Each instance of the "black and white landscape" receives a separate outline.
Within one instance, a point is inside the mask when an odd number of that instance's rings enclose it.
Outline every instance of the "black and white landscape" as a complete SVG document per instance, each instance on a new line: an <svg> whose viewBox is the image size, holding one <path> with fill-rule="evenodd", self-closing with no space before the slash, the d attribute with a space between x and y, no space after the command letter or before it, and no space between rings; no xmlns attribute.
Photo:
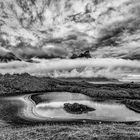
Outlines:
<svg viewBox="0 0 140 140"><path fill-rule="evenodd" d="M0 0L0 139L5 140L79 140L104 139L108 140L121 139L140 139L140 44L140 0Z"/></svg>

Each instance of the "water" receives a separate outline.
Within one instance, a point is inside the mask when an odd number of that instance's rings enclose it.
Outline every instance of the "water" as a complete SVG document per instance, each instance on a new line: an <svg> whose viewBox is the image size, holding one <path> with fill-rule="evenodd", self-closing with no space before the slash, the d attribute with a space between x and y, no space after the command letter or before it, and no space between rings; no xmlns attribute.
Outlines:
<svg viewBox="0 0 140 140"><path fill-rule="evenodd" d="M123 104L118 103L114 101L110 101L98 102L85 95L77 93L58 92L54 92L52 93L46 93L39 95L35 94L37 95L35 97L40 99L40 101L37 105L32 99L32 94L28 95L4 98L4 100L10 102L12 106L13 105L18 107L18 111L17 115L21 118L23 119L32 121L33 120L37 122L38 121L54 121L60 120L58 121L69 120L88 120L109 121L119 122L132 121L140 121L140 114L133 111L129 109ZM80 114L72 114L67 112L63 109L64 103L77 103L85 105L89 107L95 108L97 110L86 113ZM23 104L22 106L20 105Z"/></svg>

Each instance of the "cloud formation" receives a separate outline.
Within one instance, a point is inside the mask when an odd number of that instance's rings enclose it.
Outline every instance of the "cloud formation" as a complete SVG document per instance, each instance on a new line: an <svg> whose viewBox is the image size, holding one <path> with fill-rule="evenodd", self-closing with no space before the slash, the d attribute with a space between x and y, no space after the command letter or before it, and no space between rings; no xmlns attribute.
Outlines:
<svg viewBox="0 0 140 140"><path fill-rule="evenodd" d="M7 24L2 23L1 29L0 42L3 42L3 46L11 50L19 56L29 58L33 57L44 58L65 58L70 57L73 52L80 53L81 51L90 50L92 57L107 58L109 57L128 58L131 51L131 58L136 55L133 46L139 48L139 36L140 22L139 18L140 12L140 2L137 0L132 1L130 0L95 0L97 1L89 0L79 0L77 1L71 0L67 2L62 0L59 1L53 0L54 1L40 0L33 1L29 0L18 1L12 0L7 0L3 2L0 0L1 4L1 14L8 13L6 14L10 16L5 20L1 15L2 20ZM136 59L138 57L133 57Z"/></svg>
<svg viewBox="0 0 140 140"><path fill-rule="evenodd" d="M15 61L7 63L0 63L0 73L20 73L27 72L36 75L42 75L56 77L64 77L83 76L87 77L98 76L104 76L114 78L120 78L125 75L132 74L136 74L140 73L140 45L139 47L140 41L140 1L138 0L94 0L71 0L67 1L61 0L37 0L33 2L32 0L4 0L6 1L0 0L0 16L2 21L0 31L0 55L6 54L9 51L19 58L24 60L29 59L36 60L32 62L38 61L38 63L30 63L22 61L22 62ZM74 54L82 53L87 50L90 50L91 59L82 59L70 60L69 58ZM7 13L8 17L4 18L3 13Z"/></svg>
<svg viewBox="0 0 140 140"><path fill-rule="evenodd" d="M63 59L44 60L40 59L34 59L39 62L38 63L18 62L17 61L13 62L6 63L0 64L0 73L4 73L2 74L8 73L12 73L10 74L17 73L21 73L25 72L29 73L33 75L43 76L62 77L95 77L102 76L110 78L118 78L118 79L128 75L129 74L133 74L140 73L140 62L138 61L125 60L121 59L109 58L104 59L100 58L101 59L96 59L90 58L92 59L79 59L73 60L67 59L63 60Z"/></svg>

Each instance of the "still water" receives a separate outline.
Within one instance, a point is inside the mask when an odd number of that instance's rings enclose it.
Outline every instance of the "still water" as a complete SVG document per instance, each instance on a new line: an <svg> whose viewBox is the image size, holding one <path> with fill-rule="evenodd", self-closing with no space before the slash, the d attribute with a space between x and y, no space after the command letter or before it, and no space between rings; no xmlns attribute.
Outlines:
<svg viewBox="0 0 140 140"><path fill-rule="evenodd" d="M53 92L49 93L45 93L33 95L32 94L28 95L19 96L11 97L7 97L2 100L12 103L9 105L13 106L11 105L17 106L18 110L18 111L17 115L21 118L26 119L24 120L42 121L55 121L60 120L58 121L69 120L89 120L110 121L118 122L133 121L140 121L140 114L133 111L127 108L124 104L118 103L115 101L109 101L98 102L87 96L82 94L77 93L59 92ZM85 105L89 107L95 108L97 110L86 113L80 114L72 114L67 112L63 109L64 105L64 103L77 103ZM33 100L32 96L33 96L37 99L39 99L39 102L37 103Z"/></svg>

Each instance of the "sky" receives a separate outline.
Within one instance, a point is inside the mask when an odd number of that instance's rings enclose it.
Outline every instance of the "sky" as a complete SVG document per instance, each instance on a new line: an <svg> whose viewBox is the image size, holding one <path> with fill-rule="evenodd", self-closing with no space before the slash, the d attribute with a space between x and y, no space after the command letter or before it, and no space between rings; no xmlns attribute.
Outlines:
<svg viewBox="0 0 140 140"><path fill-rule="evenodd" d="M38 0L34 1L30 0L5 0L4 2L0 0L0 21L3 23L0 23L0 56L5 57L10 52L23 61L14 61L6 63L2 62L0 64L0 73L21 73L26 72L34 75L58 77L99 77L103 76L109 78L114 78L126 80L134 80L138 81L140 70L140 25L140 4L139 0L76 0L78 1L71 0L67 1L61 0L60 1L54 0ZM88 50L90 52L91 58L79 58L72 60L71 57L74 54L78 55ZM32 62L26 62L26 60L32 60Z"/></svg>

